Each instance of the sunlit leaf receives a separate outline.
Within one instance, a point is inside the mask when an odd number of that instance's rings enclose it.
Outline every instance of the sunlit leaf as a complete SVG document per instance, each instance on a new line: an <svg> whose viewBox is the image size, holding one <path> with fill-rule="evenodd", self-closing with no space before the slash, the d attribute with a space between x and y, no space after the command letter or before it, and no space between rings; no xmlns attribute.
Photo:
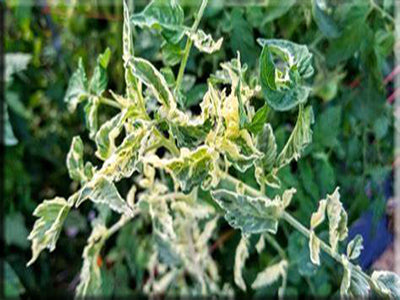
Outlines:
<svg viewBox="0 0 400 300"><path fill-rule="evenodd" d="M28 238L32 243L32 257L28 264L28 266L32 264L43 250L47 248L50 252L54 250L65 220L71 207L64 198L57 197L51 200L45 200L37 207L33 213L34 216L39 218L35 223L33 228Z"/></svg>

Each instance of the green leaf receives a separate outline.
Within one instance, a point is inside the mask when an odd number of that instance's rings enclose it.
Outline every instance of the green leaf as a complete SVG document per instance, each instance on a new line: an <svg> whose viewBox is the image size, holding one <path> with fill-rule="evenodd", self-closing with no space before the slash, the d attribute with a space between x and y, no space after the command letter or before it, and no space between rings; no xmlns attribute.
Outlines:
<svg viewBox="0 0 400 300"><path fill-rule="evenodd" d="M252 67L255 63L257 58L258 52L254 39L253 31L251 26L245 19L243 14L243 10L238 7L234 7L230 15L229 19L231 27L231 32L229 32L230 40L230 46L233 53L239 52L245 63Z"/></svg>
<svg viewBox="0 0 400 300"><path fill-rule="evenodd" d="M162 166L170 173L174 180L174 182L178 182L183 192L190 192L195 187L202 184L203 188L207 189L212 186L214 186L218 183L216 173L218 169L217 162L218 157L215 152L206 146L202 146L193 151L190 151L186 148L182 148L180 157L169 160Z"/></svg>
<svg viewBox="0 0 400 300"><path fill-rule="evenodd" d="M96 224L92 231L87 244L84 249L83 254L83 264L80 275L80 281L76 289L76 297L98 296L102 295L102 283L101 272L98 260L100 253L105 241L104 237L106 233L106 228L101 224Z"/></svg>
<svg viewBox="0 0 400 300"><path fill-rule="evenodd" d="M28 239L32 241L32 257L27 266L31 265L38 257L43 250L47 248L50 252L54 250L65 220L71 207L64 198L57 197L51 200L45 200L37 207L33 213L34 216L38 217L30 234L29 233Z"/></svg>
<svg viewBox="0 0 400 300"><path fill-rule="evenodd" d="M269 112L269 108L267 104L265 104L259 109L258 109L256 113L253 117L250 123L245 124L245 128L254 134L258 134L262 131L267 120L268 112Z"/></svg>
<svg viewBox="0 0 400 300"><path fill-rule="evenodd" d="M85 71L83 65L82 58L80 58L78 64L78 68L72 75L69 81L68 87L65 95L64 100L67 103L70 110L73 111L75 110L78 104L86 99L88 95L88 82Z"/></svg>
<svg viewBox="0 0 400 300"><path fill-rule="evenodd" d="M181 62L183 55L183 51L179 45L180 44L171 44L167 43L161 47L163 63L168 66L174 66Z"/></svg>
<svg viewBox="0 0 400 300"><path fill-rule="evenodd" d="M152 0L141 13L131 15L131 23L140 27L152 28L160 31L163 37L169 42L175 44L179 42L183 36L185 31L185 28L183 24L184 18L184 14L183 10L175 0Z"/></svg>
<svg viewBox="0 0 400 300"><path fill-rule="evenodd" d="M99 177L89 182L80 190L78 198L76 202L76 208L85 200L89 199L95 203L98 203L106 205L113 210L121 214L128 214L132 213L132 209L123 199L120 195L115 185L106 178L104 177Z"/></svg>
<svg viewBox="0 0 400 300"><path fill-rule="evenodd" d="M97 64L95 68L89 84L89 89L91 93L99 96L103 93L107 86L108 80L106 71L109 63L111 52L109 48L107 48L104 53L99 55L97 59Z"/></svg>
<svg viewBox="0 0 400 300"><path fill-rule="evenodd" d="M162 75L149 61L139 58L133 58L129 61L129 65L131 69L133 74L142 82L148 87L149 87L159 102L163 105L172 110L176 108L176 103L174 98L171 92L165 79Z"/></svg>
<svg viewBox="0 0 400 300"><path fill-rule="evenodd" d="M10 122L6 104L4 102L3 112L4 140L3 142L5 146L13 146L17 144L19 142L18 141L15 136Z"/></svg>
<svg viewBox="0 0 400 300"><path fill-rule="evenodd" d="M8 262L5 262L3 266L4 266L3 280L4 286L4 295L6 299L13 298L13 299L17 298L26 291L18 276L14 270L10 265Z"/></svg>
<svg viewBox="0 0 400 300"><path fill-rule="evenodd" d="M295 127L292 132L286 144L279 155L277 159L276 167L281 168L290 163L293 159L298 160L302 152L307 145L311 143L312 139L312 134L311 125L314 121L313 111L311 106L304 108L300 104L298 118Z"/></svg>
<svg viewBox="0 0 400 300"><path fill-rule="evenodd" d="M9 213L5 216L4 223L4 237L6 245L10 246L13 245L18 247L22 249L25 249L29 247L29 243L27 239L28 235L27 229L25 225L25 219L22 213L18 212Z"/></svg>
<svg viewBox="0 0 400 300"><path fill-rule="evenodd" d="M281 111L290 110L298 105L306 102L311 89L305 84L305 80L313 75L314 70L312 66L312 55L306 46L300 45L284 40L270 39L272 40L258 39L258 42L263 48L260 59L260 80L265 100L274 110ZM273 59L271 54L275 55L286 64L277 66Z"/></svg>
<svg viewBox="0 0 400 300"><path fill-rule="evenodd" d="M276 160L277 152L277 147L274 134L272 128L270 124L265 124L261 133L257 137L257 142L256 146L259 151L263 154L262 158L256 161L255 166L255 174L257 182L261 185L266 184L270 184L271 180L269 172L271 172Z"/></svg>
<svg viewBox="0 0 400 300"><path fill-rule="evenodd" d="M67 160L66 162L70 178L73 180L80 182L85 182L87 179L85 172L83 156L84 152L84 146L82 141L79 136L74 136L67 156Z"/></svg>
<svg viewBox="0 0 400 300"><path fill-rule="evenodd" d="M262 24L263 25L265 25L281 17L289 11L296 2L296 0L287 0L283 2L284 1L276 0L269 0L265 3L267 3L266 7L266 11L264 15L263 14L264 18ZM258 9L260 8L255 8Z"/></svg>
<svg viewBox="0 0 400 300"><path fill-rule="evenodd" d="M243 278L242 271L245 265L245 262L249 255L247 243L247 240L243 235L236 249L235 257L234 270L234 280L236 285L244 291L246 291L246 285Z"/></svg>
<svg viewBox="0 0 400 300"><path fill-rule="evenodd" d="M339 106L333 106L329 107L319 114L314 127L314 139L315 143L323 147L333 148L339 144L338 138L340 133L341 127L340 128L341 123L342 107L338 105Z"/></svg>
<svg viewBox="0 0 400 300"><path fill-rule="evenodd" d="M272 55L269 49L268 45L265 45L262 51L260 61L261 59L260 65L261 63L262 68L260 68L260 81L265 83L269 88L273 90L277 90L277 87L275 81L275 66Z"/></svg>
<svg viewBox="0 0 400 300"><path fill-rule="evenodd" d="M361 235L357 234L352 241L351 240L347 246L347 256L349 260L353 260L357 259L360 255L363 248L363 238Z"/></svg>
<svg viewBox="0 0 400 300"><path fill-rule="evenodd" d="M284 196L286 204L278 197L272 200L266 197L257 197L257 198L236 193L227 190L219 189L211 192L212 197L225 211L225 218L232 227L241 229L243 233L248 233L255 234L267 231L275 234L277 230L279 216L288 203L288 195Z"/></svg>
<svg viewBox="0 0 400 300"><path fill-rule="evenodd" d="M215 42L210 34L206 34L205 32L201 30L197 30L196 32L188 31L186 33L188 37L192 40L196 48L201 51L210 54L219 50L222 44L224 38L220 38L217 42Z"/></svg>
<svg viewBox="0 0 400 300"><path fill-rule="evenodd" d="M329 38L336 38L340 36L341 32L338 26L328 11L329 9L327 6L326 0L313 0L312 3L312 11L314 19L322 33Z"/></svg>

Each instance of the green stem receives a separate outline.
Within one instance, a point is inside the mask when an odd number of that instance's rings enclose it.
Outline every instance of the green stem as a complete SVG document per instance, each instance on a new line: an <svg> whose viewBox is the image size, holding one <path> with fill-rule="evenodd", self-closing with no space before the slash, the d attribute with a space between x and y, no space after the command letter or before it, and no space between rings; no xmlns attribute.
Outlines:
<svg viewBox="0 0 400 300"><path fill-rule="evenodd" d="M303 225L289 213L285 211L283 211L280 217L290 225L296 229L308 239L310 238L310 230ZM226 173L224 179L231 184L236 185L239 183L243 186L246 192L250 195L256 197L262 197L266 196L258 190L240 181L234 177ZM342 260L340 255L334 251L331 247L324 242L325 241L320 240L320 248L338 262L342 265ZM369 281L370 277L362 271L362 275ZM354 266L350 263L349 261L349 265Z"/></svg>
<svg viewBox="0 0 400 300"><path fill-rule="evenodd" d="M393 23L395 23L395 19L388 13L377 4L376 4L374 0L370 0L371 8L376 10L381 13L381 15L389 20Z"/></svg>
<svg viewBox="0 0 400 300"><path fill-rule="evenodd" d="M182 80L189 55L193 41L188 37L187 40L184 50L184 54L182 60L178 73L177 79L176 82L175 91L179 91ZM196 31L202 17L205 9L207 5L208 0L202 0L202 2L193 24L190 31L194 32Z"/></svg>
<svg viewBox="0 0 400 300"><path fill-rule="evenodd" d="M119 103L111 99L110 99L103 97L99 97L99 99L100 103L110 106L115 107L113 108L121 109L122 107Z"/></svg>
<svg viewBox="0 0 400 300"><path fill-rule="evenodd" d="M287 260L287 257L285 252L277 242L270 234L266 233L264 235L266 239L278 253L281 258Z"/></svg>
<svg viewBox="0 0 400 300"><path fill-rule="evenodd" d="M109 228L106 232L103 237L104 240L108 239L109 237L118 231L124 226L131 220L139 214L139 210L137 209L138 210L134 210L132 214L128 215L122 215L120 219Z"/></svg>

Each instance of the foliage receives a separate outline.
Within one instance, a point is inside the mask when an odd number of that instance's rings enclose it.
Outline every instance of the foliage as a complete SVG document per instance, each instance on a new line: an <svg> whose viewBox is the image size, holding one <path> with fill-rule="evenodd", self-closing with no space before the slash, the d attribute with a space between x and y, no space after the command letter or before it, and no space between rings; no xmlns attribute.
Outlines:
<svg viewBox="0 0 400 300"><path fill-rule="evenodd" d="M370 278L355 265L363 243L358 238L348 243L346 255L340 255L347 230L347 218L351 223L370 204L363 190L367 183L376 197L382 197L381 181L390 171L391 155L391 106L385 103L382 76L390 65L393 28L390 15L363 1L348 1L337 11L331 1L315 1L302 5L269 1L265 7L243 7L225 8L211 3L205 10L201 4L185 6L185 1L154 1L148 7L132 15L125 9L124 35L122 47L114 50L120 35L108 33L101 47L110 46L111 53L106 51L95 61L89 56L104 49L76 50L68 61L78 63L78 69L60 90L66 90L64 107L74 108L86 125L90 135L83 134L78 121L61 139L73 142L67 157L68 172L75 183L65 189L65 179L50 186L64 195L73 192L67 201L71 208L67 221L73 213L86 215L92 204L97 216L92 223L93 231L83 252L83 265L77 290L79 294L132 295L132 290L149 294L188 295L241 293L236 287L256 295L271 293L283 296L297 294L329 295L340 288L343 295L395 294L396 276L389 273L374 273ZM219 244L212 256L208 253L209 244L223 234L228 224L243 231L236 265L232 251L240 239L239 230L225 247ZM313 220L306 238L288 233L289 211L303 224ZM32 237L40 249L51 248L62 227L55 231L39 231ZM333 263L323 252L332 246L335 260L344 267L342 285L329 270ZM22 147L30 149L16 125L14 109L10 109L13 130ZM338 191L322 200L315 218L310 217L321 198L335 190L336 185L341 186L343 205L339 201ZM265 239L271 247L261 247L258 258L254 258L254 243ZM60 225L63 218L45 218L40 214L45 226ZM87 237L82 234L80 246L71 251L79 254ZM65 161L66 146L58 152L58 161ZM353 78L359 78L359 87L348 87ZM195 20L191 27L185 25L193 14ZM135 278L135 288L129 285L129 278ZM198 28L201 13L204 31ZM111 87L115 92L107 91L107 76ZM93 64L86 71L83 62ZM78 55L86 56L79 64ZM111 226L120 213L122 218ZM65 118L74 118L65 111ZM55 260L64 256L56 253ZM35 193L34 198L44 197Z"/></svg>

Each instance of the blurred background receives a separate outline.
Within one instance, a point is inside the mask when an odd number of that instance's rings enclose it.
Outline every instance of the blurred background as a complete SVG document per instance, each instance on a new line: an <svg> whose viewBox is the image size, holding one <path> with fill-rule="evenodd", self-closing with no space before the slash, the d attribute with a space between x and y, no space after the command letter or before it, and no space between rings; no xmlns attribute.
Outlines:
<svg viewBox="0 0 400 300"><path fill-rule="evenodd" d="M187 66L187 98L195 106L205 93L207 76L219 68L219 63L232 58L240 50L242 61L252 70L257 70L260 49L255 38L282 38L307 45L313 53L316 73L312 81L314 91L310 98L315 114L313 142L302 159L281 170L284 187L296 187L300 201L293 203L295 215L306 225L318 201L338 185L349 217L350 239L358 233L364 236L364 250L360 258L362 269L394 269L393 230L393 135L393 104L396 93L392 82L400 70L394 63L395 27L393 16L394 0L371 1L353 0L343 9L333 15L331 25L323 23L311 1L257 1L261 6L215 0L210 2L200 26L215 37L224 37L223 48L214 55L206 56L193 50ZM5 19L6 106L5 115L5 195L4 199L5 245L5 290L7 296L28 296L72 294L78 282L82 251L90 231L90 221L94 213L89 207L71 212L54 253L44 251L36 263L29 268L25 266L31 255L27 237L33 225L32 212L38 204L57 195L67 197L77 188L69 178L65 162L72 137L79 134L89 141L82 111L71 114L63 101L69 78L82 56L86 70L93 70L97 55L109 47L112 53L109 71L110 84L108 88L120 93L124 91L121 42L122 26L122 1L60 1L10 0L6 2ZM147 276L145 269L150 238L141 227L145 220L126 227L108 246L101 263L108 284L104 288L105 295L139 295ZM305 267L295 263L290 267L298 269L300 275L289 279L294 294L330 295L340 284L340 276L332 276L333 261L321 268ZM159 65L166 65L176 71L183 49L162 47L162 40L155 31L134 30L135 53ZM233 250L240 238L240 233L232 230L221 220L212 250L220 263L222 281L232 282ZM277 237L294 262L308 259L307 242L294 234L285 233ZM282 146L290 134L293 114L271 112L269 118L276 133L278 148ZM259 256L253 255L244 275L250 279L273 254L267 252ZM187 16L192 16L198 5L198 1L180 0ZM132 11L141 11L147 1L128 1ZM343 1L326 1L335 12ZM94 153L94 145L87 142L85 152ZM260 290L257 295L267 295L272 291ZM255 180L243 173L242 178L247 181Z"/></svg>

